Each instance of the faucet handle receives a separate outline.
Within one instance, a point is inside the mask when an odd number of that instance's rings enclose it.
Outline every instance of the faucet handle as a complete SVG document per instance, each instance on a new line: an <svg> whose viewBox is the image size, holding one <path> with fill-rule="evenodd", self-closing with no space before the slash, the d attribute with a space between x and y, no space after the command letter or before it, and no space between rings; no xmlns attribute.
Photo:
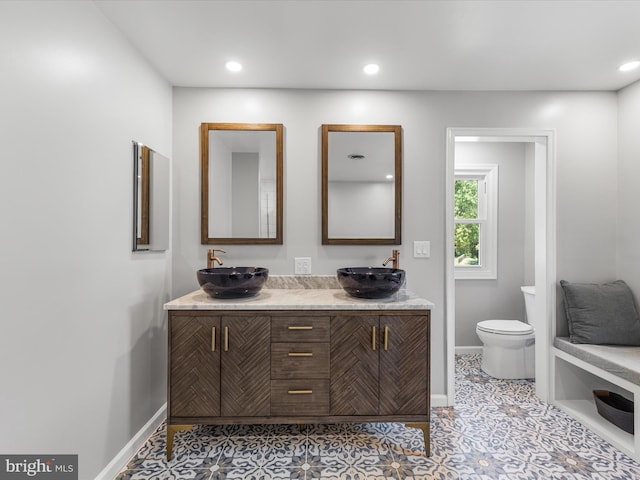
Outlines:
<svg viewBox="0 0 640 480"><path fill-rule="evenodd" d="M222 260L215 255L215 252L219 252L226 253L224 250L211 248L212 249L208 249L207 254L207 268L213 268L215 265L216 260L220 266L223 264Z"/></svg>
<svg viewBox="0 0 640 480"><path fill-rule="evenodd" d="M399 257L400 253L398 249L393 249L392 252L392 256L388 258L384 261L382 265L385 266L391 261L394 269L398 269L399 267Z"/></svg>

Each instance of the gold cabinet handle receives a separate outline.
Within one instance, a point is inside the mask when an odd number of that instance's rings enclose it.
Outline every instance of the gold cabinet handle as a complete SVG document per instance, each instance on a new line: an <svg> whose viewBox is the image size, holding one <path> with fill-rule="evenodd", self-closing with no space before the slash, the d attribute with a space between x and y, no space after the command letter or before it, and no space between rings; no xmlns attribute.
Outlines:
<svg viewBox="0 0 640 480"><path fill-rule="evenodd" d="M288 326L288 330L312 330L313 328L313 326Z"/></svg>
<svg viewBox="0 0 640 480"><path fill-rule="evenodd" d="M212 327L211 344L211 351L215 351L216 345L216 327Z"/></svg>
<svg viewBox="0 0 640 480"><path fill-rule="evenodd" d="M374 326L372 326L372 350L375 351L376 349L376 327Z"/></svg>
<svg viewBox="0 0 640 480"><path fill-rule="evenodd" d="M288 392L287 393L291 395L308 395L313 393L313 391L311 390L288 390Z"/></svg>
<svg viewBox="0 0 640 480"><path fill-rule="evenodd" d="M224 351L228 351L229 347L229 333L228 326L225 326L224 329Z"/></svg>
<svg viewBox="0 0 640 480"><path fill-rule="evenodd" d="M313 353L309 352L289 352L288 355L290 357L312 357L313 355Z"/></svg>
<svg viewBox="0 0 640 480"><path fill-rule="evenodd" d="M386 326L384 328L384 350L387 351L388 347L389 328L390 327Z"/></svg>

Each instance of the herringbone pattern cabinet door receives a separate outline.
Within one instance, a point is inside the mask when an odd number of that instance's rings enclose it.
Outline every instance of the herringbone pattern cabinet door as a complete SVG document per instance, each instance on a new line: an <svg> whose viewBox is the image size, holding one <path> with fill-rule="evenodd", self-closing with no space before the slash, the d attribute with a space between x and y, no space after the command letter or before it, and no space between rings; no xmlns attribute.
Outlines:
<svg viewBox="0 0 640 480"><path fill-rule="evenodd" d="M331 415L378 415L378 347L373 351L373 344L376 340L373 335L373 327L378 328L378 316L356 316L340 315L331 319L331 380L330 389Z"/></svg>
<svg viewBox="0 0 640 480"><path fill-rule="evenodd" d="M380 351L380 415L404 414L408 415L428 413L428 372L427 368L429 351L428 322L424 316L380 316L380 323L381 334L384 338L386 326L387 348Z"/></svg>
<svg viewBox="0 0 640 480"><path fill-rule="evenodd" d="M170 417L220 416L220 348L212 349L214 327L219 332L220 321L219 317L192 316L182 316L171 319L170 326L171 331L170 366L171 370L170 401Z"/></svg>
<svg viewBox="0 0 640 480"><path fill-rule="evenodd" d="M222 416L270 416L270 317L222 317L223 345L225 341L225 327L228 331L228 350L223 347L222 358L222 376L221 383L222 397L221 402Z"/></svg>

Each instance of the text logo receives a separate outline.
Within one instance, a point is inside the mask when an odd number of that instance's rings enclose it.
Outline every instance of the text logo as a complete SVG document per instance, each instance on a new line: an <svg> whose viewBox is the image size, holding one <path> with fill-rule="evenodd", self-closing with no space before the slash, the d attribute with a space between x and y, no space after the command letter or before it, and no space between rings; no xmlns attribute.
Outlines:
<svg viewBox="0 0 640 480"><path fill-rule="evenodd" d="M32 479L51 480L78 480L78 455L0 455L0 480L28 480Z"/></svg>

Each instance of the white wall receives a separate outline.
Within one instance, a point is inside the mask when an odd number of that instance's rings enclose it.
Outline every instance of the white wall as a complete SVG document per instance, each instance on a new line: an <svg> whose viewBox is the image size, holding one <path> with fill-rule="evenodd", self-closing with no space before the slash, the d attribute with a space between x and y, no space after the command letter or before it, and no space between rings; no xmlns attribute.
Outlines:
<svg viewBox="0 0 640 480"><path fill-rule="evenodd" d="M328 227L328 236L332 238L395 238L395 207L394 182L366 182L328 181L328 192L329 200L327 209L329 218Z"/></svg>
<svg viewBox="0 0 640 480"><path fill-rule="evenodd" d="M259 175L259 156L257 152L233 152L232 157L232 214L232 237L259 238L260 210L260 197L259 192L260 188Z"/></svg>
<svg viewBox="0 0 640 480"><path fill-rule="evenodd" d="M524 211L524 276L523 285L530 286L535 286L535 158L536 142L525 143L524 202L525 200Z"/></svg>
<svg viewBox="0 0 640 480"><path fill-rule="evenodd" d="M634 292L637 301L640 301L640 242L640 190L639 186L640 172L640 136L637 129L640 124L640 82L637 82L619 92L618 101L619 181L618 214L619 219L618 240L617 277L626 281Z"/></svg>
<svg viewBox="0 0 640 480"><path fill-rule="evenodd" d="M78 454L81 479L93 478L165 402L166 336L162 303L170 297L170 253L132 253L132 139L145 143L166 156L171 156L171 88L138 56L92 2L4 1L0 3L0 106L0 229L0 293L2 328L0 340L0 423L4 429L0 439L0 453Z"/></svg>
<svg viewBox="0 0 640 480"><path fill-rule="evenodd" d="M171 231L170 230L170 223L171 185L170 183L171 171L170 159L153 151L151 154L151 163L150 167L151 173L150 184L150 210L149 214L150 218L149 226L150 230L149 234L152 250L159 250L168 248L170 244Z"/></svg>
<svg viewBox="0 0 640 480"><path fill-rule="evenodd" d="M225 246L233 265L258 265L270 268L272 274L293 274L294 256L311 256L314 274L334 274L337 267L348 265L377 265L391 254L391 246L321 246L320 161L320 126L325 123L382 124L399 124L403 126L403 226L400 265L408 271L408 287L436 304L432 314L432 394L445 393L444 283L445 247L444 229L445 193L445 132L447 127L510 127L555 129L557 134L558 276L572 280L615 275L616 221L617 174L616 165L616 93L568 92L435 92L337 91L174 88L173 130L175 191L174 256L174 292L176 296L197 289L196 270L204 266L207 247L199 244L199 201L198 128L201 122L283 123L285 127L285 180L284 245ZM412 259L413 240L431 240L431 259Z"/></svg>
<svg viewBox="0 0 640 480"><path fill-rule="evenodd" d="M475 331L478 321L493 319L511 319L524 320L524 301L520 288L525 282L525 252L525 143L473 142L457 142L455 149L455 165L490 164L498 164L498 239L497 278L489 280L474 280L464 279L455 281L455 326L456 346L478 346L482 345Z"/></svg>
<svg viewBox="0 0 640 480"><path fill-rule="evenodd" d="M233 205L231 188L232 182L232 151L223 141L212 141L213 133L209 131L209 168L208 172L209 195L209 206L208 211L215 213L216 219L215 223L209 221L208 230L208 237L213 238L219 237L224 238L232 236L232 219ZM211 159L217 159L212 163Z"/></svg>

